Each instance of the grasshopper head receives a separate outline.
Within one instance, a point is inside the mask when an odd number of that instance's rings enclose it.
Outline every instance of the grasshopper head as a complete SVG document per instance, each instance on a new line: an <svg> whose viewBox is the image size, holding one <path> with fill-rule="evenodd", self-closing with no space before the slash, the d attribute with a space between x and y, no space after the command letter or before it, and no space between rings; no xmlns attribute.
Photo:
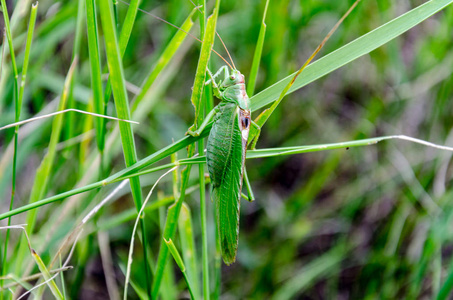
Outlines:
<svg viewBox="0 0 453 300"><path fill-rule="evenodd" d="M225 77L225 78L221 84L220 88L223 89L221 88L225 89L232 86L240 84L245 84L245 80L244 75L240 73L240 71L233 69L231 73L228 77Z"/></svg>
<svg viewBox="0 0 453 300"><path fill-rule="evenodd" d="M242 109L248 110L250 106L248 97L246 93L245 84L245 80L244 75L240 73L240 71L233 69L230 75L225 77L223 81L220 86L220 90L223 91L224 100L230 101L235 103Z"/></svg>

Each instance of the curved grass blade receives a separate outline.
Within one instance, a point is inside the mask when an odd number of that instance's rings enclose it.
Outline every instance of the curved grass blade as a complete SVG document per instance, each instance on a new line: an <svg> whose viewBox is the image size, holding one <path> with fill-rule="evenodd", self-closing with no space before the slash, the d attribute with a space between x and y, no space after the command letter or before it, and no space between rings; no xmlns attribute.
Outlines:
<svg viewBox="0 0 453 300"><path fill-rule="evenodd" d="M175 166L175 164L169 164L140 172L138 171L197 141L198 139L206 137L211 127L207 127L199 137L187 136L176 143L166 147L155 153L139 161L132 166L124 169L103 180L73 190L49 197L31 204L23 206L8 212L0 214L0 220L58 201L74 195L95 189L116 182L126 179L143 175ZM440 150L453 151L453 147L447 147L402 135L396 135L394 136L386 136L345 142L325 144L300 146L265 149L251 150L247 151L247 159L261 158L268 157L297 154L326 150L343 149L350 147L369 146L385 140L395 139L406 140L435 148ZM178 162L179 165L196 163L200 164L205 163L205 156L196 156L198 157L185 159Z"/></svg>
<svg viewBox="0 0 453 300"><path fill-rule="evenodd" d="M322 41L311 55L305 62L301 67L295 74L291 81L287 84L280 94L279 98L273 103L271 107L263 111L255 120L255 121L259 128L262 128L265 123L270 116L281 102L288 91L292 86L297 78L323 47L336 30L341 24L344 20L358 4L361 0L356 0L353 4L348 10L333 27ZM259 131L253 126L250 135L248 144L252 143L252 148L254 148Z"/></svg>
<svg viewBox="0 0 453 300"><path fill-rule="evenodd" d="M331 53L323 57L306 67L304 71L296 80L292 86L288 91L288 94L299 89L317 79L364 55L374 50L407 31L441 10L453 2L453 0L431 0L417 7L397 18L358 38L350 43ZM279 96L286 85L293 79L297 71L257 94L251 98L251 110L254 111L263 107L275 101Z"/></svg>

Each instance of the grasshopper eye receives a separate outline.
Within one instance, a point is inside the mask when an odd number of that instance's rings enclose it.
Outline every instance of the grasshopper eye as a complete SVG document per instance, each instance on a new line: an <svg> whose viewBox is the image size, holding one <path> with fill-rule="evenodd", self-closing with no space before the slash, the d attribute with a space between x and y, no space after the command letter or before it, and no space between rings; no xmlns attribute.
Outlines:
<svg viewBox="0 0 453 300"><path fill-rule="evenodd" d="M243 117L241 118L242 128L244 129L248 129L250 124L250 118L248 117Z"/></svg>
<svg viewBox="0 0 453 300"><path fill-rule="evenodd" d="M236 79L234 75L232 75L231 77L230 75L230 80L234 81Z"/></svg>

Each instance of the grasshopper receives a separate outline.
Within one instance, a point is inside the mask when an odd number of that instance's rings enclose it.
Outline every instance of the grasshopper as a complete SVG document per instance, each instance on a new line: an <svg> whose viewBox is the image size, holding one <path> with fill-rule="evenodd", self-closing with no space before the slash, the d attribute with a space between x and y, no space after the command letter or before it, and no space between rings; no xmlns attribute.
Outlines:
<svg viewBox="0 0 453 300"><path fill-rule="evenodd" d="M224 66L206 82L212 82L215 96L222 100L214 109L214 122L208 138L206 153L206 160L212 187L212 198L215 203L217 228L220 238L223 260L228 266L235 261L238 245L240 202L245 165L245 161L247 145L251 123L250 102L246 92L244 75L234 68L230 76L228 66ZM213 80L224 71L224 79L218 86Z"/></svg>
<svg viewBox="0 0 453 300"><path fill-rule="evenodd" d="M254 197L245 170L245 162L247 147L250 143L254 150L260 134L261 128L289 89L297 77L311 61L342 22L360 0L357 0L330 31L320 44L295 75L293 79L282 92L279 98L272 106L261 113L256 120L256 124L251 118L250 101L246 92L244 75L236 69L232 60L233 67L222 57L221 57L228 65L224 65L214 74L207 70L210 78L205 84L212 84L214 95L221 101L206 117L197 131L188 130L187 134L197 137L213 118L213 125L208 138L206 153L206 161L212 186L211 197L215 203L216 211L216 223L221 245L222 257L227 266L235 262L238 246L240 207L242 192L243 179L245 179L248 192L247 200L253 201ZM214 79L224 72L224 79L217 84ZM231 67L231 74L227 68ZM253 133L248 136L253 128Z"/></svg>
<svg viewBox="0 0 453 300"><path fill-rule="evenodd" d="M211 78L205 84L212 83L214 95L222 101L208 115L198 130L194 132L189 130L188 134L196 136L204 129L210 120L214 120L208 139L206 151L206 160L212 187L211 198L215 203L217 228L220 238L223 260L228 266L235 261L238 247L240 203L245 166L246 152L251 124L250 100L246 92L244 75L239 71L235 69L230 73L226 65L213 75L208 71ZM224 80L216 84L215 79L224 71ZM249 189L249 200L253 201L253 193Z"/></svg>
<svg viewBox="0 0 453 300"><path fill-rule="evenodd" d="M204 85L212 84L214 95L221 101L206 117L201 125L196 130L188 129L187 134L197 137L212 120L213 125L208 138L206 150L206 161L212 186L211 197L215 204L216 210L216 224L220 239L223 260L227 266L235 262L238 246L240 207L241 196L252 202L254 198L245 169L245 161L248 144L254 149L260 134L261 128L285 95L296 78L320 50L332 34L360 0L356 1L337 23L299 70L274 104L259 115L255 122L251 120L250 101L246 91L244 75L236 68L223 41L222 42L231 61L232 65L217 52L212 49L227 65L222 66L215 74L207 70L210 78ZM142 11L182 31L202 43L202 41L178 27L145 11ZM248 192L248 196L242 195L242 187L245 179ZM224 72L224 79L217 84L214 80Z"/></svg>

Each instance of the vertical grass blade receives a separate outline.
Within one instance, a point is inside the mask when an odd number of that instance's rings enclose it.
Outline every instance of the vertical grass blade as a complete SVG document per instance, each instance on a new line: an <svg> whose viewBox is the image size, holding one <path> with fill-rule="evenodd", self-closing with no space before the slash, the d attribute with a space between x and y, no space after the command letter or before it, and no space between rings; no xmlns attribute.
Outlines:
<svg viewBox="0 0 453 300"><path fill-rule="evenodd" d="M118 44L119 48L120 56L122 58L125 52L135 20L137 14L138 8L140 1L138 0L132 0L129 6L123 26L121 30ZM107 103L108 103L112 93L112 84L110 76L105 87L104 100L104 110L108 109L107 108ZM105 135L106 127L106 120L103 120L102 137L101 143L104 144ZM117 0L114 4L115 8L115 23L117 26L117 18L116 14L117 10ZM103 112L106 114L106 111Z"/></svg>
<svg viewBox="0 0 453 300"><path fill-rule="evenodd" d="M206 78L206 73L211 52L213 46L220 1L217 0L213 13L207 20L205 30L204 28L203 42L198 63L191 101L195 109L195 117L194 124L196 130L203 121L203 115L206 104L202 101ZM204 165L200 165L199 168L200 190L200 213L202 233L202 240L203 280L203 293L204 299L209 300L210 298L209 281L209 262L207 242L206 206L206 202L204 176ZM200 155L202 155L204 150L204 143L201 139L198 144L198 150ZM204 9L205 15L207 11ZM211 103L212 101L207 100Z"/></svg>
<svg viewBox="0 0 453 300"><path fill-rule="evenodd" d="M129 40L136 17L138 10L139 5L141 1L139 0L132 0L129 4L129 8L122 26L119 38L119 44L120 56L123 57Z"/></svg>
<svg viewBox="0 0 453 300"><path fill-rule="evenodd" d="M181 180L181 186L180 195L177 201L167 209L167 218L165 224L163 238L166 240L174 239L178 222L180 211L185 198L185 193L188 183L190 175L191 165L189 165L182 171ZM165 244L161 242L158 257L156 270L152 286L152 299L157 299L159 293L160 287L164 273L167 263L168 257L168 253L169 249ZM189 156L193 156L194 151L192 146L190 146L188 152Z"/></svg>
<svg viewBox="0 0 453 300"><path fill-rule="evenodd" d="M210 296L209 285L209 265L207 224L206 201L206 196L205 169L205 165L201 163L198 167L199 174L200 214L201 231L202 241L202 270L203 290L203 294L208 300ZM203 89L202 102L204 99L204 109L201 113L204 118L207 111L211 111L214 106L213 94L211 85L205 85ZM206 29L206 0L199 0L198 3L200 7L199 21L200 27L200 36L204 36ZM198 149L198 153L200 156L204 155L205 146L204 139L200 139L197 145ZM208 61L207 68L210 69L210 61ZM196 285L198 289L198 279ZM197 297L199 294L197 291Z"/></svg>
<svg viewBox="0 0 453 300"><path fill-rule="evenodd" d="M34 29L35 27L38 4L37 2L32 5L27 36L26 44L25 48L24 61L22 71L21 83L18 98L16 104L16 114L15 118L16 122L19 121L22 104L23 95L25 86L28 67L31 47ZM14 153L13 162L12 187L9 210L12 211L14 204L16 177L17 150L18 140L18 136L19 126L15 127L14 141L14 145L15 149ZM9 239L9 229L7 229L5 240L3 255L2 266L2 273L6 272L7 252L8 245ZM8 226L11 225L11 218L8 218ZM12 57L14 54L12 51Z"/></svg>
<svg viewBox="0 0 453 300"><path fill-rule="evenodd" d="M91 71L91 86L93 94L93 104L94 112L98 114L104 114L104 99L101 76L101 61L99 47L99 38L97 24L95 0L86 0L86 15L87 29L88 45L89 59ZM96 134L96 138L99 151L102 153L104 149L104 139L103 126L104 120L98 117L95 121Z"/></svg>
<svg viewBox="0 0 453 300"><path fill-rule="evenodd" d="M212 15L208 19L201 50L199 58L193 87L193 91L191 97L191 101L195 109L195 118L194 125L195 131L198 127L202 123L203 119L200 115L203 113L203 109L202 96L203 92L204 84L206 80L206 71L211 52L214 42L215 31L218 13L219 0L216 1L216 6Z"/></svg>
<svg viewBox="0 0 453 300"><path fill-rule="evenodd" d="M181 249L185 264L185 272L189 282L191 283L191 292L196 300L200 298L199 287L199 283L197 266L198 266L197 260L195 243L194 238L194 230L192 224L192 219L191 212L189 206L183 203L179 219L179 232L181 245Z"/></svg>
<svg viewBox="0 0 453 300"><path fill-rule="evenodd" d="M261 60L262 52L264 41L266 30L266 24L265 22L269 0L267 0L265 6L263 14L262 22L260 26L260 30L255 50L249 77L249 80L247 86L247 93L249 97L253 96L256 84L257 74L258 76L259 65Z"/></svg>
<svg viewBox="0 0 453 300"><path fill-rule="evenodd" d="M84 15L84 0L78 0L77 15L75 34L72 59L76 57L80 57L80 50L81 46L83 25ZM67 124L65 127L65 140L68 140L74 137L74 127L75 121L74 116L74 112L69 112L67 116ZM74 89L74 85L77 80L77 76L78 72L77 67L74 73L74 78L71 84L70 90L68 98L67 108L75 108ZM69 148L64 151L69 154L70 148Z"/></svg>

